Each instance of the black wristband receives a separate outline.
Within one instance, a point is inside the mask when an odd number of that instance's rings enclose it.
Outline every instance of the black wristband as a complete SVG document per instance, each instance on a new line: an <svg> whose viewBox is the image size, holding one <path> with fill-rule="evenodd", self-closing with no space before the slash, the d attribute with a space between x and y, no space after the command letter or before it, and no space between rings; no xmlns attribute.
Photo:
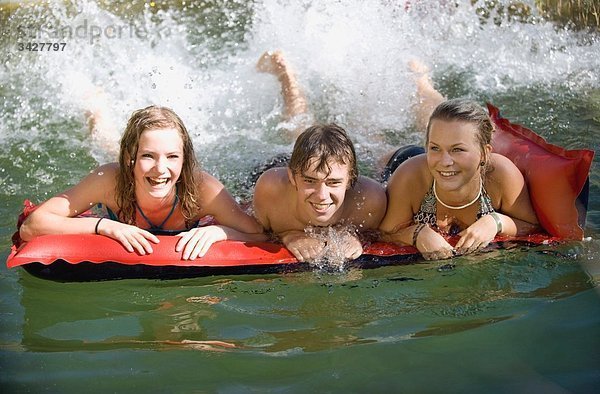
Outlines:
<svg viewBox="0 0 600 394"><path fill-rule="evenodd" d="M421 223L419 224L418 224L413 232L412 241L412 246L416 246L417 239L419 234L426 225L427 224Z"/></svg>
<svg viewBox="0 0 600 394"><path fill-rule="evenodd" d="M95 234L100 234L98 233L98 229L100 222L105 218L99 218L99 219L96 224L95 227Z"/></svg>

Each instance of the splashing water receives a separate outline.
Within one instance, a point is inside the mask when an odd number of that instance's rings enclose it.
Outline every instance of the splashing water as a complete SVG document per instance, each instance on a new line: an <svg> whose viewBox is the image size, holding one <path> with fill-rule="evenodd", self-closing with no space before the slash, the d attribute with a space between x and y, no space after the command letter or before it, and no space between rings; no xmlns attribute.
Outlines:
<svg viewBox="0 0 600 394"><path fill-rule="evenodd" d="M113 159L105 148L117 140L131 111L153 103L172 107L184 120L193 137L198 154L206 168L228 183L241 181L255 164L276 153L291 150L287 142L276 138L277 125L281 122L282 102L276 78L255 72L254 65L262 51L281 48L294 67L317 120L339 122L348 129L355 140L359 156L368 169L395 145L421 142L421 134L413 130L414 77L407 67L408 60L418 58L430 66L435 81L447 96L465 95L484 100L516 89L543 86L576 94L598 88L599 45L597 37L561 29L534 16L528 23L505 19L497 23L483 23L474 5L449 2L360 2L267 1L254 3L218 1L158 7L135 1L127 8L88 1L52 1L45 5L29 5L2 13L5 24L3 50L9 54L0 71L0 80L5 101L2 106L0 140L11 139L43 140L59 136L73 146L89 151L98 163ZM90 91L101 89L115 132L94 139L90 148L84 117L90 106ZM19 51L19 43L48 40L66 42L64 51Z"/></svg>
<svg viewBox="0 0 600 394"><path fill-rule="evenodd" d="M264 50L281 49L294 67L317 120L339 122L355 140L361 172L368 174L385 152L404 143L421 143L422 135L413 127L414 77L406 63L416 57L429 66L436 86L448 97L464 96L491 102L554 142L572 148L597 146L600 107L598 34L567 31L532 14L524 23L498 14L485 19L469 1L409 1L221 0L156 2L52 1L10 8L0 0L1 49L4 55L0 69L0 181L1 224L6 254L17 211L24 197L40 201L76 182L96 165L112 159L105 146L117 138L132 110L154 103L172 107L185 121L203 165L234 191L256 164L292 147L277 137L283 111L279 85L273 76L255 72L254 65ZM276 275L220 276L177 281L130 281L64 284L44 281L14 270L2 272L3 326L0 350L4 358L2 381L9 391L86 390L92 375L97 388L113 392L129 386L154 391L168 383L177 391L319 391L445 391L549 391L591 391L598 386L598 298L600 247L598 240L600 171L590 175L590 206L586 242L533 250L499 250L456 258L454 269L444 270L435 262L358 271L344 268L343 256L332 246L322 271ZM106 106L117 133L89 138L85 115L92 104ZM44 41L65 42L64 51L20 51L18 44ZM323 237L334 247L343 234L332 228ZM217 357L188 350L228 350ZM355 360L378 360L372 369ZM95 91L104 101L90 100Z"/></svg>
<svg viewBox="0 0 600 394"><path fill-rule="evenodd" d="M319 270L331 272L341 272L345 271L345 264L348 260L345 256L345 249L349 242L349 238L357 234L355 227L350 224L345 226L327 227L306 227L305 233L322 242L325 246L320 255L315 260L311 262L311 265Z"/></svg>

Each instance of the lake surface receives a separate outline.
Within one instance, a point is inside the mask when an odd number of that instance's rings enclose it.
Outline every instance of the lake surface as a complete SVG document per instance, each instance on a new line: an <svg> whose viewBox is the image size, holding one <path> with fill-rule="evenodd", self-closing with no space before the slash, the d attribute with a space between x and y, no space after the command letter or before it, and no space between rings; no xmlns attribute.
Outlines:
<svg viewBox="0 0 600 394"><path fill-rule="evenodd" d="M18 213L26 197L38 203L69 187L100 163L111 161L111 135L89 138L84 115L91 105L89 92L101 87L114 122L121 128L132 111L154 102L171 107L180 114L194 138L196 153L205 169L220 178L242 202L252 193L243 186L250 169L271 156L292 149L279 135L282 103L276 79L253 70L262 51L281 48L294 66L317 120L342 123L355 141L363 174L374 175L385 152L408 143L422 143L422 135L413 125L414 82L406 61L418 57L431 68L435 85L448 97L466 96L498 106L506 118L533 129L549 141L570 149L597 149L600 135L600 38L596 33L568 31L532 15L522 21L493 12L488 18L465 0L456 7L432 2L345 1L341 2L224 1L186 2L51 2L47 5L0 2L2 28L0 86L0 258L7 259ZM428 392L595 392L600 386L600 176L596 157L590 176L590 201L584 242L496 251L454 259L455 269L443 269L443 262L424 262L365 270L321 271L255 276L219 276L171 281L133 280L81 283L59 283L38 279L19 269L0 268L0 388L2 392ZM26 49L27 42L66 43L39 53Z"/></svg>

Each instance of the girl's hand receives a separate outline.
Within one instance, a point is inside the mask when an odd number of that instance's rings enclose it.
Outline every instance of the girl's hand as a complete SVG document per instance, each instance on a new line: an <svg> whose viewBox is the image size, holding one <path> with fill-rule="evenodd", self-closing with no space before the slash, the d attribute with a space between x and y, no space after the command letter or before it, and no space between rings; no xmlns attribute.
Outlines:
<svg viewBox="0 0 600 394"><path fill-rule="evenodd" d="M470 226L458 234L460 238L455 247L458 254L468 254L486 247L495 237L498 231L497 225L496 221L492 215L488 214L483 216Z"/></svg>
<svg viewBox="0 0 600 394"><path fill-rule="evenodd" d="M352 260L358 258L363 252L362 244L358 236L354 234L347 233L342 236L341 245L340 245L344 254L344 258Z"/></svg>
<svg viewBox="0 0 600 394"><path fill-rule="evenodd" d="M149 254L153 252L150 242L157 244L159 240L156 236L147 231L136 226L130 225L107 219L102 219L97 225L97 233L119 241L129 253L135 251L141 255Z"/></svg>
<svg viewBox="0 0 600 394"><path fill-rule="evenodd" d="M200 227L178 234L181 238L177 243L175 249L177 253L183 251L182 259L187 260L193 260L199 257L203 257L213 243L228 239L227 233L222 226L214 225L209 226Z"/></svg>
<svg viewBox="0 0 600 394"><path fill-rule="evenodd" d="M445 259L453 257L455 253L453 247L448 243L444 237L428 226L425 226L417 236L415 246L426 260L432 260Z"/></svg>

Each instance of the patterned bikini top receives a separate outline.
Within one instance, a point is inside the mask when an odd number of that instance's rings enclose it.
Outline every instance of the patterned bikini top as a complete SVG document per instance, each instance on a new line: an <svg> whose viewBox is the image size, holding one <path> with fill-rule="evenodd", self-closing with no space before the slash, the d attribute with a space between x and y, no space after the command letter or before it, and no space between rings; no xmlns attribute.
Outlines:
<svg viewBox="0 0 600 394"><path fill-rule="evenodd" d="M417 213L413 217L413 222L426 224L435 229L438 229L437 222L437 204L432 183L431 187L425 196ZM484 187L482 186L481 195L479 199L479 208L477 214L478 219L495 211L492 205L492 201ZM456 225L452 225L449 234L454 235L461 231Z"/></svg>

